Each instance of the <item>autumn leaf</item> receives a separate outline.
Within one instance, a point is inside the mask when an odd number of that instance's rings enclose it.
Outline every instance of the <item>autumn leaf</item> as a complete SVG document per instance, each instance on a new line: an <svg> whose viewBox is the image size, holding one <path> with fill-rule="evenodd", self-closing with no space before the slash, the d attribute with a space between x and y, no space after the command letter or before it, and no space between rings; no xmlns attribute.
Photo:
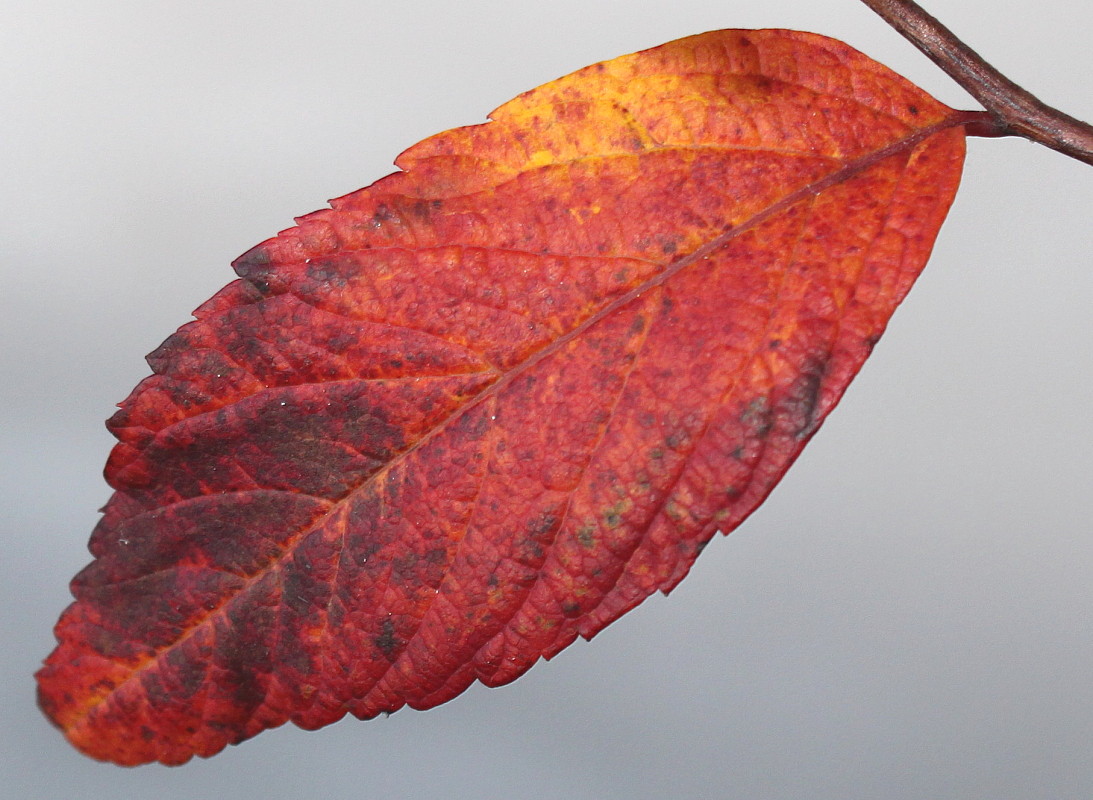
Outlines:
<svg viewBox="0 0 1093 800"><path fill-rule="evenodd" d="M438 134L401 154L397 172L306 217L234 262L238 276L148 358L152 371L108 423L117 440L105 473L115 491L90 542L94 561L72 581L75 599L55 628L59 644L38 675L41 707L83 753L124 764L186 762L290 720L305 728L450 700L475 681L500 686L682 579L716 530L731 531L764 499L841 397L925 263L960 180L966 118L837 40L806 33L768 30L713 32L595 65L526 93L496 110L488 123Z"/></svg>

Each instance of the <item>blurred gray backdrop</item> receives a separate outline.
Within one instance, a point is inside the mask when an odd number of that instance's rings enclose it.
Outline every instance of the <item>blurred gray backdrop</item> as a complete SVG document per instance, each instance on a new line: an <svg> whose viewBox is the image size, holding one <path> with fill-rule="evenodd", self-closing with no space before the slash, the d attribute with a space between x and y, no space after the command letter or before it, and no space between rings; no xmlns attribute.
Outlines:
<svg viewBox="0 0 1093 800"><path fill-rule="evenodd" d="M856 0L617 0L287 3L276 0L171 4L115 0L5 0L0 28L0 771L0 795L13 798L619 798L1087 798L1093 796L1093 534L1093 257L1093 170L1020 140L971 140L963 187L925 273L848 395L765 506L730 537L715 539L672 597L655 597L589 643L581 642L502 690L473 689L444 707L361 723L351 719L311 734L286 726L186 767L123 769L94 762L73 751L34 708L32 674L53 645L51 627L69 600L67 581L89 558L84 544L109 493L100 472L112 442L101 423L148 369L141 359L231 277L229 260L304 214L389 172L396 153L435 131L476 122L511 96L587 64L716 27L793 27L841 37L955 106L972 106L963 92ZM1076 116L1093 119L1092 6L1079 0L934 2L931 8L1012 78Z"/></svg>

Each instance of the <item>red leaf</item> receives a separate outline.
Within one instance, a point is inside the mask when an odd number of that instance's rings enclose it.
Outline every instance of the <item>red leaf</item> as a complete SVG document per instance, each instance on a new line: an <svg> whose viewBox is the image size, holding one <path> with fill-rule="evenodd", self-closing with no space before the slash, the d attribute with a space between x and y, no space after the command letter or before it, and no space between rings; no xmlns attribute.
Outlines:
<svg viewBox="0 0 1093 800"><path fill-rule="evenodd" d="M290 720L312 729L351 713L364 718L407 705L425 709L454 697L474 681L502 685L581 636L591 636L656 590L670 591L717 530L731 531L763 500L841 396L924 264L959 181L964 143L961 116L839 41L789 31L723 31L696 36L585 69L520 96L493 113L491 123L440 133L402 154L398 172L307 217L235 262L239 276L148 358L153 370L108 423L118 440L105 472L114 494L90 543L95 560L71 584L75 599L55 629L60 644L39 674L41 706L81 751L120 763L181 763Z"/></svg>

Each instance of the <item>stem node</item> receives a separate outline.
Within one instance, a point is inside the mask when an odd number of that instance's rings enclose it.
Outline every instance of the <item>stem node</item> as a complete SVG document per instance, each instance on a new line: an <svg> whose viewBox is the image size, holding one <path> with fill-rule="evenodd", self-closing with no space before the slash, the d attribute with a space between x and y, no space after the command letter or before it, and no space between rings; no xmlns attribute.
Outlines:
<svg viewBox="0 0 1093 800"><path fill-rule="evenodd" d="M1093 127L1043 103L1034 96L999 72L937 20L912 0L861 0L931 59L984 106L986 113L964 125L968 135L992 137L1021 136L1093 166Z"/></svg>

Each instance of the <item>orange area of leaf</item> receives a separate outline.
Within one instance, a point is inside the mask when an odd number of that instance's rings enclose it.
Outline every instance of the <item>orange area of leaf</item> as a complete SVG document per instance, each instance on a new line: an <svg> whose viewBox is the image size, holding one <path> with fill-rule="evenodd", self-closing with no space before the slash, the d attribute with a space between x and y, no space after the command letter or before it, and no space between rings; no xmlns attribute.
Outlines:
<svg viewBox="0 0 1093 800"><path fill-rule="evenodd" d="M440 133L401 154L400 171L337 201L239 258L232 282L148 358L153 370L108 423L118 439L106 471L115 492L90 543L95 560L71 584L76 599L55 628L59 644L38 675L42 708L84 753L123 764L181 763L290 720L304 727L445 702L474 682L501 685L682 579L716 530L731 531L764 499L844 392L923 266L958 185L964 149L960 115L839 41L790 31L719 31L598 64L528 92L494 111L490 123Z"/></svg>

